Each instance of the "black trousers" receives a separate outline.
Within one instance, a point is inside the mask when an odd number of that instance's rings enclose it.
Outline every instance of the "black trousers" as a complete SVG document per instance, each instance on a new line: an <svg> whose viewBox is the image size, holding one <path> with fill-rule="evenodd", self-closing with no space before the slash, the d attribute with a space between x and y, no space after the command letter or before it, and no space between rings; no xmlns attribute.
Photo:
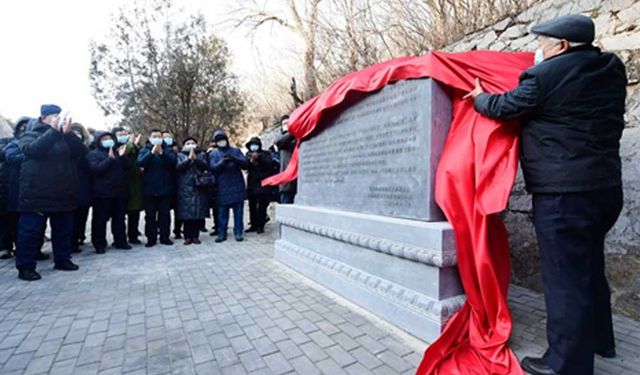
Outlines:
<svg viewBox="0 0 640 375"><path fill-rule="evenodd" d="M139 228L140 211L127 211L127 236L130 242L133 240L137 240L139 235L140 235Z"/></svg>
<svg viewBox="0 0 640 375"><path fill-rule="evenodd" d="M16 244L17 240L18 229L19 213L15 212L7 212L4 216L3 214L2 223L0 223L4 226L0 230L6 230L3 234L3 239L1 245L0 250L9 250L13 251L15 249L14 246Z"/></svg>
<svg viewBox="0 0 640 375"><path fill-rule="evenodd" d="M199 239L200 230L202 226L202 221L198 219L194 220L185 220L181 222L184 224L184 238L187 239Z"/></svg>
<svg viewBox="0 0 640 375"><path fill-rule="evenodd" d="M127 204L127 198L95 198L93 205L93 210L91 234L93 244L95 248L104 248L107 246L106 231L107 220L111 219L111 230L114 240L114 246L122 246L127 244L126 233L125 219Z"/></svg>
<svg viewBox="0 0 640 375"><path fill-rule="evenodd" d="M74 224L71 242L72 249L77 249L84 240L86 231L86 225L88 217L89 210L90 206L85 206L83 207L78 207L74 212Z"/></svg>
<svg viewBox="0 0 640 375"><path fill-rule="evenodd" d="M547 314L547 336L549 347L543 358L546 364L560 374L583 375L592 375L594 370L594 353L601 352L615 347L611 310L609 286L605 274L604 241L606 234L616 222L623 204L623 196L621 186L597 191L565 194L533 194L534 224L541 254L543 283Z"/></svg>
<svg viewBox="0 0 640 375"><path fill-rule="evenodd" d="M248 200L251 225L251 227L255 228L259 230L264 229L265 223L266 223L267 209L271 200L271 195L265 194L260 195L250 195Z"/></svg>
<svg viewBox="0 0 640 375"><path fill-rule="evenodd" d="M170 232L170 219L171 195L165 196L144 196L145 220L145 235L149 243L157 243L158 232L160 236L161 241L169 240Z"/></svg>

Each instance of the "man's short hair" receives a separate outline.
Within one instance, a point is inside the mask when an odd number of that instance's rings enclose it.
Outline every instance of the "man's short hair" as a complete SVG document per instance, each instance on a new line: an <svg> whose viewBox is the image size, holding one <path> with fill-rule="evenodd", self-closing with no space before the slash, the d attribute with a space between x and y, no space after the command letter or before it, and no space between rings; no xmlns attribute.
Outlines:
<svg viewBox="0 0 640 375"><path fill-rule="evenodd" d="M162 134L162 131L159 129L154 129L156 128L149 130L148 135L152 135L150 134L158 132Z"/></svg>

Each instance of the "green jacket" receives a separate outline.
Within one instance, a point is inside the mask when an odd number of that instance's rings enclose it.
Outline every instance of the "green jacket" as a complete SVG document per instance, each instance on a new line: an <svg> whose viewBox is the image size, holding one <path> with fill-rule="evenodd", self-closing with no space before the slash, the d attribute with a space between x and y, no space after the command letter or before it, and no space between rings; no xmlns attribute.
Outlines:
<svg viewBox="0 0 640 375"><path fill-rule="evenodd" d="M127 143L127 154L134 166L128 170L127 169L126 177L128 184L128 211L139 211L143 210L143 199L140 168L136 167L136 162L139 150L139 147L131 143Z"/></svg>

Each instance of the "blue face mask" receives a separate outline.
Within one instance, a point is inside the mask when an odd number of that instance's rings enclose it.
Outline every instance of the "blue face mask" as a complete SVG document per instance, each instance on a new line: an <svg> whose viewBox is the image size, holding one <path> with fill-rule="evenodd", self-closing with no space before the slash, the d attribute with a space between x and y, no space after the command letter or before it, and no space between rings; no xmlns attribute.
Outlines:
<svg viewBox="0 0 640 375"><path fill-rule="evenodd" d="M118 143L122 144L126 144L128 142L129 138L129 136L127 135L120 135L122 136L118 136L117 139Z"/></svg>
<svg viewBox="0 0 640 375"><path fill-rule="evenodd" d="M163 141L162 138L150 138L149 141L153 146L162 144Z"/></svg>
<svg viewBox="0 0 640 375"><path fill-rule="evenodd" d="M115 142L111 139L105 139L107 140L102 140L101 143L102 147L108 149L114 146Z"/></svg>
<svg viewBox="0 0 640 375"><path fill-rule="evenodd" d="M168 138L164 138L164 141L167 146L172 146L173 144L173 138L167 137Z"/></svg>

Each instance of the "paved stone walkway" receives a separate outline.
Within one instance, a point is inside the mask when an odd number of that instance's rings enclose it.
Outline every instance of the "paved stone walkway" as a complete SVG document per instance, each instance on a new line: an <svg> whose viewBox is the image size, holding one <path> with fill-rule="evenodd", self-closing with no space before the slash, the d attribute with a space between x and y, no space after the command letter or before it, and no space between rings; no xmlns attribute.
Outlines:
<svg viewBox="0 0 640 375"><path fill-rule="evenodd" d="M28 283L18 280L12 261L2 261L0 267L0 374L147 374L151 375L174 374L412 374L420 360L425 345L303 278L272 260L272 244L277 228L271 223L265 236L247 235L246 242L217 244L205 233L201 246L160 246L150 249L139 246L130 252L110 249L103 256L87 250L75 258L82 268L73 274L53 270L50 261L39 263L42 281ZM540 296L519 288L513 288L511 297L516 323L512 345L519 355L541 353L544 347L544 309ZM640 323L616 317L620 358L598 362L598 374L638 374L640 370Z"/></svg>

